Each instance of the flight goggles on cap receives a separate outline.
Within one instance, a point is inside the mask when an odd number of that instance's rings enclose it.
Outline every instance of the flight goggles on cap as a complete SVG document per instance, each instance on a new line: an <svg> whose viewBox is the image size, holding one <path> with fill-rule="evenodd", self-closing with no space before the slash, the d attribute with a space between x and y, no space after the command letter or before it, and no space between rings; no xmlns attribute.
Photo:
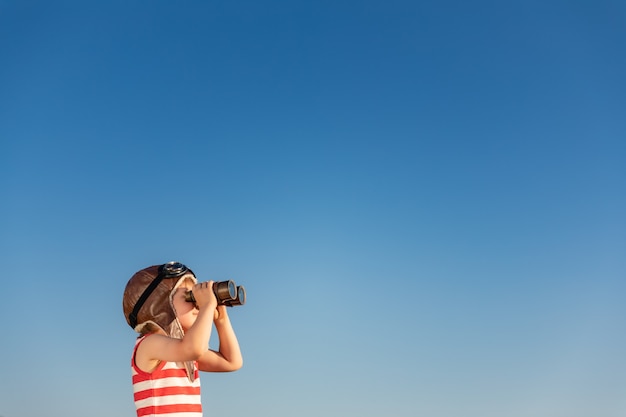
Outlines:
<svg viewBox="0 0 626 417"><path fill-rule="evenodd" d="M160 266L157 275L154 279L144 291L138 300L129 316L131 327L135 328L137 325L137 317L141 308L150 295L161 282L165 279L177 278L182 276L189 271L193 276L193 271L180 262L169 262ZM246 297L245 287L241 286L237 286L233 280L213 282L213 290L219 305L232 306L245 305ZM191 302L195 304L196 301L191 290L184 295L187 302Z"/></svg>

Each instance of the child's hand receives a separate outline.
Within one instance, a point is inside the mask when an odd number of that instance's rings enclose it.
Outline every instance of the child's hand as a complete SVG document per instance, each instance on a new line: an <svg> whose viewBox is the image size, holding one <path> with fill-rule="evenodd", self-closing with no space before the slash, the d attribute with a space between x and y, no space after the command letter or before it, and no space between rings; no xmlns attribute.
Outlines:
<svg viewBox="0 0 626 417"><path fill-rule="evenodd" d="M215 294L213 290L213 285L214 281L208 281L206 282L197 283L193 288L193 294L196 301L196 306L200 309L207 307L213 307L217 306L217 300Z"/></svg>
<svg viewBox="0 0 626 417"><path fill-rule="evenodd" d="M218 323L223 321L228 318L227 309L228 308L224 305L218 305L214 313L214 322Z"/></svg>

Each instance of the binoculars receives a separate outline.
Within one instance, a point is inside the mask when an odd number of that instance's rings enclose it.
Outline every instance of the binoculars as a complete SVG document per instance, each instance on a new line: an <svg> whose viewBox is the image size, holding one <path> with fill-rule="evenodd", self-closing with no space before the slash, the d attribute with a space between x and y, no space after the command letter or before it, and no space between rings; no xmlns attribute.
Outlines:
<svg viewBox="0 0 626 417"><path fill-rule="evenodd" d="M217 299L218 305L224 305L230 307L244 305L246 300L246 294L244 286L237 286L233 280L226 280L228 281L213 282L213 291ZM188 291L185 295L186 302L191 302L195 304L196 301L192 291Z"/></svg>

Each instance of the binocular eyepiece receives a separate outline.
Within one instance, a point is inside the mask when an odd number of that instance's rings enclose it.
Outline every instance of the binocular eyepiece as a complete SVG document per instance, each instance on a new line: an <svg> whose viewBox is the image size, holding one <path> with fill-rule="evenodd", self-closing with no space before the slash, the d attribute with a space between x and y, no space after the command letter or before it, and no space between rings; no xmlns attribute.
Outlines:
<svg viewBox="0 0 626 417"><path fill-rule="evenodd" d="M246 300L246 294L244 286L237 286L233 280L226 280L228 281L213 282L213 291L217 299L218 305L224 305L230 307L235 306L244 305ZM192 291L188 291L185 295L185 299L187 302L191 302L195 304L196 301Z"/></svg>

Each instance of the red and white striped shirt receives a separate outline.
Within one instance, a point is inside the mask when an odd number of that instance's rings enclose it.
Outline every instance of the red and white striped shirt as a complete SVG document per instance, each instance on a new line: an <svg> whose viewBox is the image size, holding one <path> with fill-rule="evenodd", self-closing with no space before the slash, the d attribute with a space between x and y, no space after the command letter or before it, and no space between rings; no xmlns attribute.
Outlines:
<svg viewBox="0 0 626 417"><path fill-rule="evenodd" d="M138 345L148 336L144 336L138 339L135 345L131 362L134 397L138 417L150 417L154 416L165 417L202 417L200 382L198 372L197 363L194 371L195 377L194 382L190 382L183 364L171 362L161 362L155 370L148 373L139 369L134 361Z"/></svg>

